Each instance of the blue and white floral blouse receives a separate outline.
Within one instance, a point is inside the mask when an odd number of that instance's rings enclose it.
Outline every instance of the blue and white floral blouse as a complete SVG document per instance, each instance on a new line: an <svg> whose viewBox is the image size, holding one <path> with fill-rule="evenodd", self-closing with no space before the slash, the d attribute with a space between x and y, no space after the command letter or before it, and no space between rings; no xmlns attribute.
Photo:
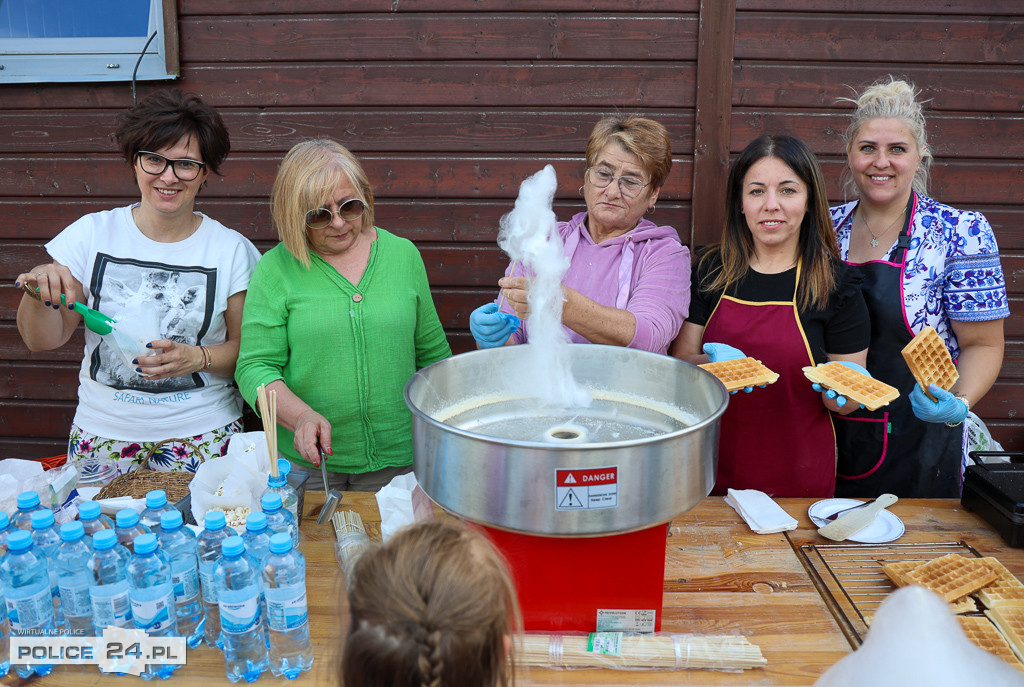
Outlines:
<svg viewBox="0 0 1024 687"><path fill-rule="evenodd" d="M910 245L907 250L902 273L902 294L905 322L909 330L915 335L928 325L934 327L947 346L954 360L959 356L959 346L949 321L985 321L1009 317L1008 299L995 236L988 221L980 212L959 210L940 203L928 197L914 194L911 219L912 223ZM830 209L840 248L840 257L848 262L852 215L859 200ZM891 255L896 239L887 254Z"/></svg>

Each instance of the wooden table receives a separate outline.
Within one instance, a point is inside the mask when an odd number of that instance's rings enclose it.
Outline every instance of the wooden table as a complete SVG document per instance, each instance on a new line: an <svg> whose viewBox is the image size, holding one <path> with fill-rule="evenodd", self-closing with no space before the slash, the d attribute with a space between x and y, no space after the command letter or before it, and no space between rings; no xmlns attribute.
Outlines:
<svg viewBox="0 0 1024 687"><path fill-rule="evenodd" d="M663 633L738 634L759 645L769 664L765 668L735 673L708 671L639 672L521 668L516 683L528 685L811 685L831 665L851 651L851 646L797 552L802 544L827 544L806 515L811 499L780 499L779 504L799 522L799 529L782 534L762 535L753 534L735 512L718 497L710 497L672 523L666 549ZM265 673L258 684L337 685L340 653L348 620L344 584L334 556L332 526L316 526L315 519L324 494L307 491L301 548L308 561L308 597L315 658L313 669L291 683ZM908 525L901 542L965 541L984 555L995 555L1017 575L1024 578L1024 552L1008 548L987 524L952 500L902 500L890 509ZM186 664L171 680L177 683L227 684L221 652L204 647L189 651ZM60 667L48 678L31 682L41 686L78 687L136 680L102 675L96 669ZM372 538L379 538L379 518L373 494L345 493L339 508L359 512ZM13 672L3 682L10 684L21 683Z"/></svg>

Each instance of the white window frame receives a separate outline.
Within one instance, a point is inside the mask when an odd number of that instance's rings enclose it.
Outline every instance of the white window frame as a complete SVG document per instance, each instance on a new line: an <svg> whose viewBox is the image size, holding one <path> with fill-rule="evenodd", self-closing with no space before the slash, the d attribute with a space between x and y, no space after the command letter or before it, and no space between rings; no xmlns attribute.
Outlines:
<svg viewBox="0 0 1024 687"><path fill-rule="evenodd" d="M151 0L147 35L143 37L107 37L0 39L0 83L81 82L108 82L131 81L141 52L150 36L156 31L157 35L148 45L134 78L138 80L160 80L173 79L179 77L178 54L177 13L175 0Z"/></svg>

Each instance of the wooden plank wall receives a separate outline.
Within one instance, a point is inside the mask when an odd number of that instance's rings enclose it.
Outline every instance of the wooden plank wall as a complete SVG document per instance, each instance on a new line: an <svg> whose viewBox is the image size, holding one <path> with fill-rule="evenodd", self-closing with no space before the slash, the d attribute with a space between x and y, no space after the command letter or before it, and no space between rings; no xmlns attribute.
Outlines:
<svg viewBox="0 0 1024 687"><path fill-rule="evenodd" d="M379 224L416 242L425 258L440 316L456 352L472 347L467 314L490 297L505 262L495 244L498 218L510 209L521 180L550 162L560 175L556 212L564 218L583 208L579 194L586 137L603 113L636 112L661 120L671 131L675 163L655 218L676 227L685 243L714 240L727 156L764 131L787 130L806 139L825 159L827 176L838 177L845 108L835 99L895 67L927 88L937 112L931 130L938 152L935 196L954 204L984 209L996 226L1017 304L1024 296L1015 276L1023 271L1021 217L1024 202L1010 190L1020 184L1021 32L996 0L943 0L920 15L915 0L787 0L491 0L485 4L442 0L288 0L178 0L182 87L199 93L222 112L231 130L233 150L220 177L200 193L199 208L250 237L264 251L276 242L266 201L279 159L295 142L310 136L335 136L360 156L375 188ZM16 333L14 276L43 259L42 244L82 213L133 202L137 192L109 137L115 114L132 102L129 85L0 85L0 413L0 456L47 456L61 451L74 410L81 336L59 351L30 354ZM1024 449L1024 431L1019 420L1024 325L1018 316L1007 328L1011 337L1003 378L980 409L1004 443ZM143 95L158 85L139 84ZM702 175L695 179L695 150Z"/></svg>

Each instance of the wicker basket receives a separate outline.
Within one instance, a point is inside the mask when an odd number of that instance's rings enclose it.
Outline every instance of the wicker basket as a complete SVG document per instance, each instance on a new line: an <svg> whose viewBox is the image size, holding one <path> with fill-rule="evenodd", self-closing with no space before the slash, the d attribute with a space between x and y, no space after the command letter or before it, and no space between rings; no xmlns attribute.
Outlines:
<svg viewBox="0 0 1024 687"><path fill-rule="evenodd" d="M189 472L171 472L148 469L148 461L159 447L171 441L187 445L199 459L199 463L204 462L205 458L201 450L188 440L171 438L161 441L153 445L137 469L118 476L100 490L95 499L101 499L128 496L138 499L143 498L149 491L160 489L166 491L168 503L174 503L189 495L189 485L195 473Z"/></svg>

